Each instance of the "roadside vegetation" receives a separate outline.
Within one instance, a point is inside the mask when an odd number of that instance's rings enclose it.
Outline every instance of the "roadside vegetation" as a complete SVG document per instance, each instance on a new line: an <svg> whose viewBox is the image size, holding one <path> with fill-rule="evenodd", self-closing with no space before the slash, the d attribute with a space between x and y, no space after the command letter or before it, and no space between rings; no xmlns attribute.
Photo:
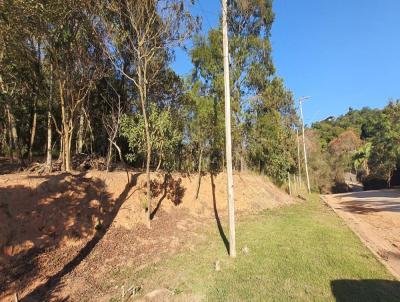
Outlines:
<svg viewBox="0 0 400 302"><path fill-rule="evenodd" d="M302 202L292 206L264 211L254 216L243 217L237 224L238 233L237 242L238 248L242 250L234 261L226 256L226 250L218 232L210 228L206 230L207 238L195 251L189 250L139 271L135 271L135 267L126 267L112 272L112 278L119 280L127 288L134 285L141 289L136 293L142 295L161 288L170 290L173 298L178 301L192 300L219 301L398 301L400 297L400 286L372 254L334 213L315 194L311 200ZM111 301L122 301L119 290Z"/></svg>
<svg viewBox="0 0 400 302"><path fill-rule="evenodd" d="M60 0L43 1L7 0L0 3L0 221L9 221L0 232L0 294L14 300L45 300L50 297L82 301L91 299L87 289L97 290L86 277L101 288L98 296L124 302L129 292L143 295L162 286L178 300L240 301L245 300L309 300L366 301L400 299L398 284L333 213L323 206L316 195L306 202L305 184L305 154L307 149L313 193L348 191L345 174L352 171L364 184L382 182L384 186L394 185L400 164L400 101L391 102L382 110L350 110L346 115L313 124L299 137L300 120L293 95L279 76L272 59L271 30L275 17L271 0L238 0L225 2L229 43L229 56L223 56L222 21L206 32L201 30L202 19L193 13L194 0L90 1ZM230 220L234 227L233 195L221 179L231 176L231 163L235 174L238 217L238 259L228 259L227 227L220 221L217 204L228 195ZM203 227L207 240L179 242L183 237L167 237L190 227L177 224L183 218L207 224L210 220L216 225ZM178 48L185 50L193 66L188 75L177 74L172 66ZM224 83L230 85L231 143L225 131ZM295 203L301 199L303 203L248 216L263 209ZM124 298L115 280L124 285ZM225 147L232 146L232 161ZM136 267L124 264L137 259ZM162 255L170 255L152 265ZM173 256L187 246L192 248Z"/></svg>
<svg viewBox="0 0 400 302"><path fill-rule="evenodd" d="M46 172L84 170L92 168L111 170L117 167L145 170L147 177L147 215L150 223L150 214L153 207L151 192L151 171L198 173L198 184L203 172L222 172L226 168L224 122L224 86L221 24L201 34L201 19L191 13L191 1L178 0L119 1L17 1L0 2L0 155L15 165L15 169L27 169L31 172ZM266 174L278 184L285 182L289 172L294 173L296 169L295 128L298 122L292 94L277 75L272 59L270 37L274 16L271 1L242 0L229 2L228 33L231 48L230 57L232 120L233 167L235 171L251 170ZM194 67L189 75L179 75L170 67L175 58L175 49L186 48Z"/></svg>
<svg viewBox="0 0 400 302"><path fill-rule="evenodd" d="M310 152L310 166L312 170L312 177L314 188L322 192L343 192L349 189L345 182L345 173L351 173L367 188L385 188L400 184L400 101L391 101L382 109L376 109L364 108L360 110L351 109L345 114L338 117L329 117L322 121L312 124L307 133L307 142Z"/></svg>

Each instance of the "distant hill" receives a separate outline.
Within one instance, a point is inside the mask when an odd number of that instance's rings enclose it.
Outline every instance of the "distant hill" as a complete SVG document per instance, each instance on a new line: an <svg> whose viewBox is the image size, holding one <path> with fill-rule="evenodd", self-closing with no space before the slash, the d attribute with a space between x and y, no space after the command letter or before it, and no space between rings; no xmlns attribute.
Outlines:
<svg viewBox="0 0 400 302"><path fill-rule="evenodd" d="M313 139L319 141L320 152L314 152L313 156L318 158L311 158L310 161L321 161L326 164L313 165L323 167L331 173L322 173L327 179L317 181L327 183L332 182L332 187L336 187L344 181L344 173L349 172L356 173L359 180L363 182L365 186L372 188L389 187L400 183L400 101L391 101L382 109L372 109L367 107L357 110L350 108L347 113L338 117L329 117L321 121L312 124L309 133L313 132Z"/></svg>

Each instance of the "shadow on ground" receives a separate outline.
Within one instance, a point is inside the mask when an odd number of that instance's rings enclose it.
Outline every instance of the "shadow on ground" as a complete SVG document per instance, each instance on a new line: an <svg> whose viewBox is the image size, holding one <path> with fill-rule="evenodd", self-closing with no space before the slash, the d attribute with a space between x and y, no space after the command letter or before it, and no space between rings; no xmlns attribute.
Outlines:
<svg viewBox="0 0 400 302"><path fill-rule="evenodd" d="M12 162L8 159L3 157L0 157L0 175L4 174L8 174L17 172L21 170L22 166L16 160Z"/></svg>
<svg viewBox="0 0 400 302"><path fill-rule="evenodd" d="M158 198L157 203L155 207L152 211L150 217L152 219L154 218L162 203L165 198L171 200L174 205L177 206L182 203L183 198L186 190L182 185L182 179L180 178L174 179L172 175L168 173L166 173L162 182L158 180L151 180L151 193L154 201Z"/></svg>
<svg viewBox="0 0 400 302"><path fill-rule="evenodd" d="M335 280L331 281L331 289L334 296L337 302L354 302L358 301L363 302L374 301L378 302L381 301L383 302L400 301L400 282L396 281L386 280L369 279L363 280L346 280Z"/></svg>
<svg viewBox="0 0 400 302"><path fill-rule="evenodd" d="M47 276L47 281L36 288L26 297L21 301L45 301L50 293L55 289L62 277L74 269L91 251L106 233L132 187L136 185L137 179L140 173L131 175L130 180L117 198L113 199L107 191L103 180L86 178L84 173L73 175L65 173L59 175L45 176L31 176L29 177L46 179L35 188L27 187L21 185L0 187L0 217L6 221L7 229L3 228L0 233L1 260L0 267L0 292L10 291L17 292L26 289L28 283L43 275ZM64 253L59 259L46 259L47 272L41 271L40 262L43 253L50 253L67 241L77 243L63 249Z"/></svg>
<svg viewBox="0 0 400 302"><path fill-rule="evenodd" d="M211 173L211 179L212 193L213 205L214 215L216 220L217 226L220 236L223 241L225 247L228 253L229 253L229 242L225 233L222 226L218 211L217 209L216 200L215 188L214 175L215 174Z"/></svg>
<svg viewBox="0 0 400 302"><path fill-rule="evenodd" d="M372 198L379 198L396 199L400 198L400 190L396 189L385 189L387 190L367 191L353 192L340 194L341 197L350 197L363 199Z"/></svg>

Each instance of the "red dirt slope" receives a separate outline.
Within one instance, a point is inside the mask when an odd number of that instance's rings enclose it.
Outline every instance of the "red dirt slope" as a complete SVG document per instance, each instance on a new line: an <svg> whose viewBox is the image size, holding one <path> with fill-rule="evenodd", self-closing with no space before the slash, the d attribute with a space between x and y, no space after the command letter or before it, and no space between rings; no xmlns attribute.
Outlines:
<svg viewBox="0 0 400 302"><path fill-rule="evenodd" d="M126 172L116 172L108 173L95 171L85 173L73 174L56 174L45 176L30 175L21 173L0 176L0 300L8 301L15 292L26 301L48 300L53 301L80 301L84 300L99 301L100 297L106 298L110 290L104 291L98 282L110 271L121 265L128 265L142 267L152 261L159 261L166 255L186 247L191 247L196 238L203 237L197 230L200 226L211 223L220 226L220 220L226 221L226 177L224 173L203 176L198 199L194 201L196 176L177 174L164 176L160 174L152 174L153 210L152 230L147 230L143 223L145 218L145 176L138 172L129 172L129 183ZM239 215L283 205L292 202L288 195L273 185L264 177L246 174L234 176L235 188L235 206Z"/></svg>

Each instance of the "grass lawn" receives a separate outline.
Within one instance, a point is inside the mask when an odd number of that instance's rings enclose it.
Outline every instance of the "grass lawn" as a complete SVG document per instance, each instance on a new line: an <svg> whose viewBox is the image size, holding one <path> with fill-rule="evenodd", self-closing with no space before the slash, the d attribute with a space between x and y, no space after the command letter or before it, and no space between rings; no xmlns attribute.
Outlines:
<svg viewBox="0 0 400 302"><path fill-rule="evenodd" d="M282 208L265 211L255 216L243 218L237 224L237 238L238 256L234 261L227 256L225 247L215 225L206 230L208 241L198 246L197 251L187 251L135 273L129 267L114 273L114 277L122 278L133 284L143 284L143 294L158 288L168 288L174 292L173 300L182 301L202 300L207 301L400 301L400 286L359 240L332 211L321 202L316 195L309 201ZM218 258L221 270L216 272L214 264ZM246 256L241 250L245 245L250 249ZM117 297L112 301L119 301Z"/></svg>

